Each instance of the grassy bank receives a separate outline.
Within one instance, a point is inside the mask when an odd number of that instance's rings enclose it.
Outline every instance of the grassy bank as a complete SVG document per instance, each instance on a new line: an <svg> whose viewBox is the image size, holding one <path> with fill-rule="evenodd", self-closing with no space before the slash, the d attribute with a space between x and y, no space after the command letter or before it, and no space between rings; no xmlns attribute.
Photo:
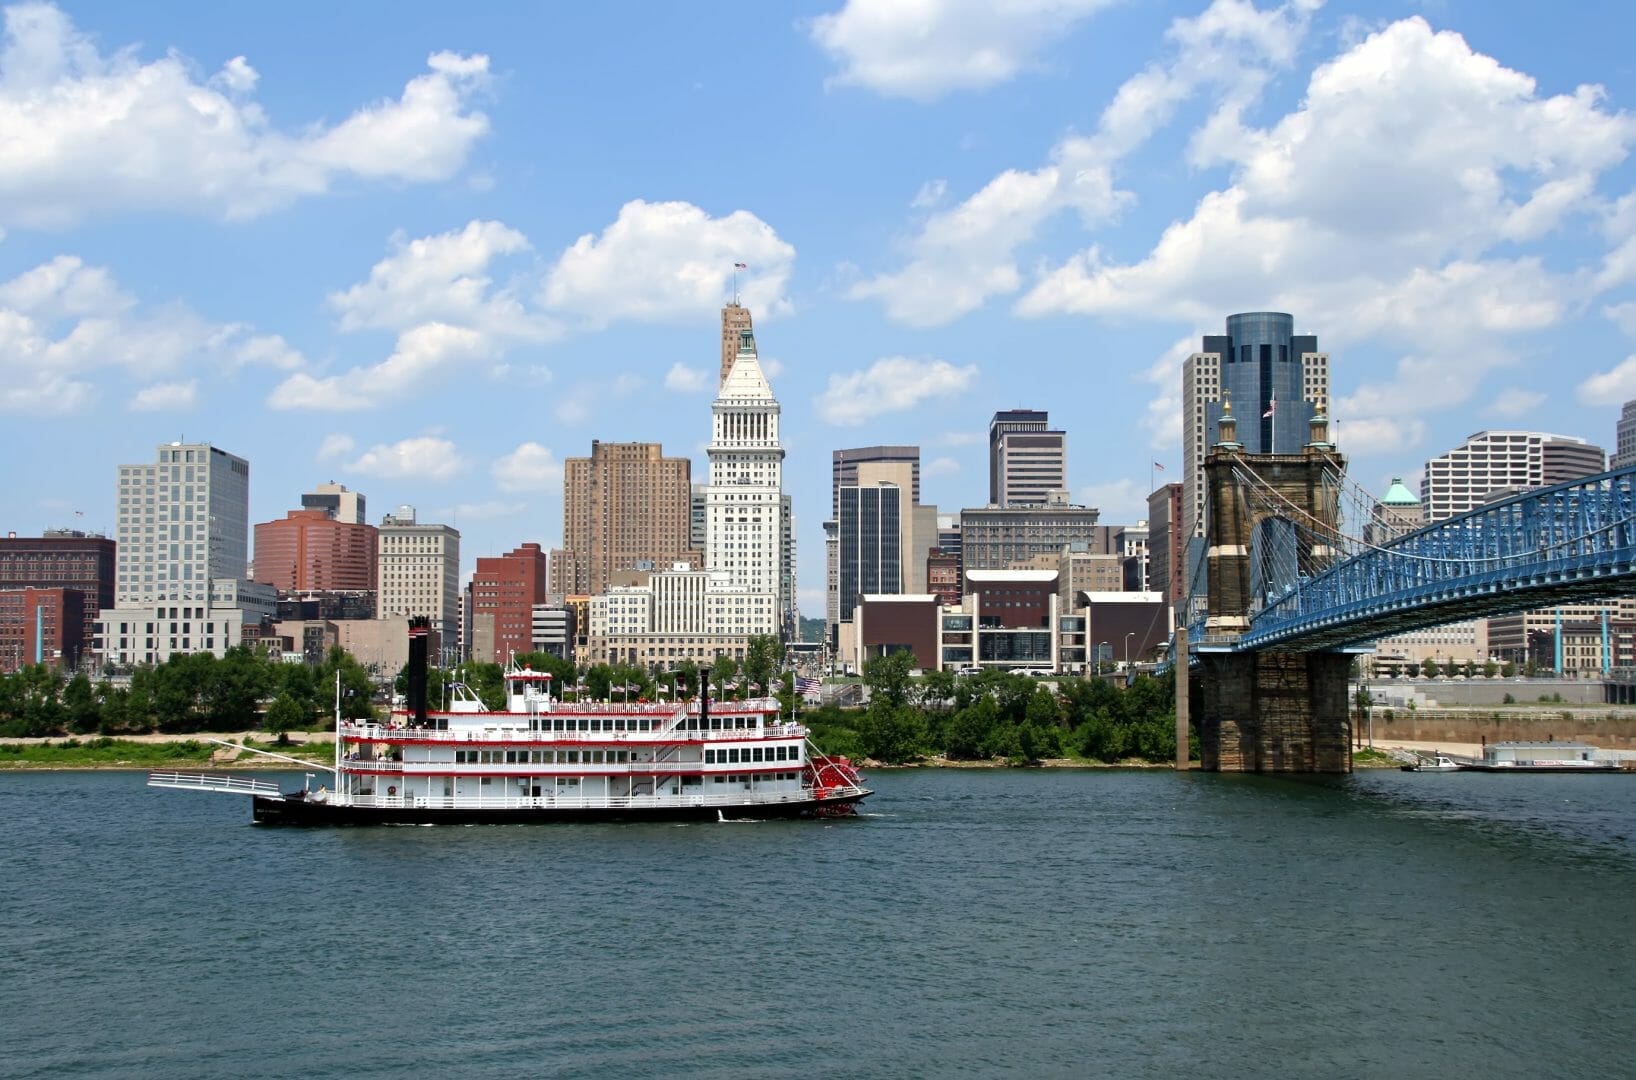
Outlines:
<svg viewBox="0 0 1636 1080"><path fill-rule="evenodd" d="M58 742L22 743L0 743L0 768L126 768L137 769L200 768L212 766L215 751L226 749L215 744L191 739L172 741L139 741L100 737L83 740L69 739ZM316 761L327 761L333 754L333 744L326 742L280 746L271 741L246 740L245 745ZM216 766L231 769L278 767L280 762L245 752L232 762Z"/></svg>

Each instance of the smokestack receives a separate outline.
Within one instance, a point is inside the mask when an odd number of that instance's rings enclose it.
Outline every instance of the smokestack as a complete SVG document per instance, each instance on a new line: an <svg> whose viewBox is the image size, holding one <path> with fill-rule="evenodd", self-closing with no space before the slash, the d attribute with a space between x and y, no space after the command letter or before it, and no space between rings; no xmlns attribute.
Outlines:
<svg viewBox="0 0 1636 1080"><path fill-rule="evenodd" d="M428 664L430 618L425 616L418 616L411 619L408 634L408 664L406 705L416 725L425 725L427 709Z"/></svg>
<svg viewBox="0 0 1636 1080"><path fill-rule="evenodd" d="M709 685L708 674L701 678L700 717L700 731L709 731Z"/></svg>

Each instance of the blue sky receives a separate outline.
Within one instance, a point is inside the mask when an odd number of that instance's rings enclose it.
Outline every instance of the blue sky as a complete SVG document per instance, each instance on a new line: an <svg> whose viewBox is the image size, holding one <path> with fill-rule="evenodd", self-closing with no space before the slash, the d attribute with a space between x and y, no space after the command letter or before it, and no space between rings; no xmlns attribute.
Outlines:
<svg viewBox="0 0 1636 1080"><path fill-rule="evenodd" d="M1539 427L1611 446L1620 403L1636 396L1636 201L1629 152L1636 139L1631 13L1615 3L1154 4L1103 0L834 0L804 4L24 4L5 7L0 62L0 428L11 467L0 500L0 526L27 535L57 524L112 530L116 464L151 461L156 442L203 439L252 460L252 521L279 518L315 483L334 479L368 495L372 519L400 502L461 527L466 559L561 537L561 461L600 440L656 440L704 468L721 307L734 261L784 417L787 489L796 499L803 611L820 613L831 449L887 442L923 446L923 499L951 512L986 497L985 432L995 408L1042 408L1068 433L1072 493L1116 524L1142 517L1151 461L1179 480L1179 363L1230 311L1285 309L1330 352L1338 434L1358 480L1375 491L1484 427Z"/></svg>

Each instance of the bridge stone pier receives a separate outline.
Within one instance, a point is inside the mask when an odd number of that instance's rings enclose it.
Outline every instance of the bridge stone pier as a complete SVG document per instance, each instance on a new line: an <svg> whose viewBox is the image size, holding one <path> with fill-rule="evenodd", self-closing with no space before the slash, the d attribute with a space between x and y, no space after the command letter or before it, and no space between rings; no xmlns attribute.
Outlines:
<svg viewBox="0 0 1636 1080"><path fill-rule="evenodd" d="M1268 773L1346 773L1351 771L1351 724L1348 688L1352 654L1334 651L1235 650L1235 640L1248 629L1253 596L1252 549L1258 526L1281 517L1300 527L1296 534L1309 537L1335 529L1339 498L1336 478L1346 462L1327 441L1327 420L1320 405L1311 423L1311 441L1296 454L1245 454L1236 439L1236 423L1227 402L1217 441L1204 462L1208 489L1208 602L1203 639L1191 643L1199 663L1189 676L1189 710L1199 732L1204 770ZM1319 541L1310 541L1302 554L1304 566L1321 565L1334 554Z"/></svg>

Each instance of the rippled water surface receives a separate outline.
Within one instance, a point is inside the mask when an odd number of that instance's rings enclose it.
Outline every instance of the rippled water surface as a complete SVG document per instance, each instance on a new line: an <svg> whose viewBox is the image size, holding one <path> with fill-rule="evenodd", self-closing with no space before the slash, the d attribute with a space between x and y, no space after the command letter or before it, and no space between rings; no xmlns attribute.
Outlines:
<svg viewBox="0 0 1636 1080"><path fill-rule="evenodd" d="M248 803L238 798L145 790L137 773L0 774L0 1075L29 1076L949 1076L1616 1076L1635 1072L1636 777L1373 773L1310 782L1158 772L971 770L874 773L867 817L832 823L276 830L250 827Z"/></svg>

